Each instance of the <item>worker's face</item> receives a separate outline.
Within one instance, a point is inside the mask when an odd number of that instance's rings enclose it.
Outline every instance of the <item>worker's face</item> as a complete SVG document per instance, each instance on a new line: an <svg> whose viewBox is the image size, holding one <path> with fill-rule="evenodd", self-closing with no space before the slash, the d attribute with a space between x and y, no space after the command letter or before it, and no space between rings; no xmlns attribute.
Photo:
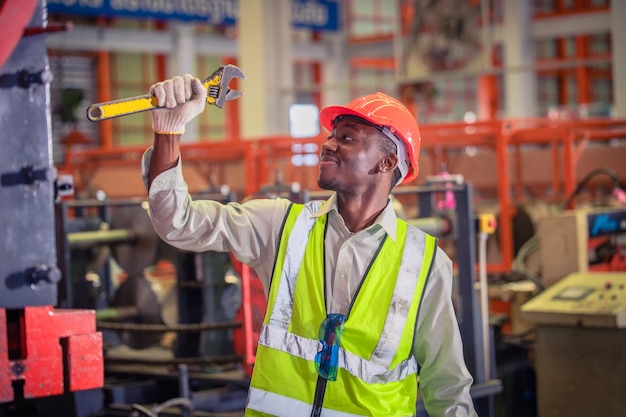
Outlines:
<svg viewBox="0 0 626 417"><path fill-rule="evenodd" d="M341 192L354 193L365 192L368 186L379 180L378 174L380 162L385 156L379 142L386 139L375 127L361 121L357 118L347 117L339 120L328 138L321 148L318 182L319 188Z"/></svg>

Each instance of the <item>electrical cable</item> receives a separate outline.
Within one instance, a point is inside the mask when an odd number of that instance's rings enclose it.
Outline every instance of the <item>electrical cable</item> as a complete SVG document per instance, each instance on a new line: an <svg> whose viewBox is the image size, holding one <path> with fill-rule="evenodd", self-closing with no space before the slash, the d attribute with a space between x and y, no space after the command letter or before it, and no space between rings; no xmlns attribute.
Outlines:
<svg viewBox="0 0 626 417"><path fill-rule="evenodd" d="M132 412L131 417L138 417L142 415L148 417L158 417L161 412L167 409L172 407L179 406L187 410L191 413L193 413L193 405L191 401L185 398L180 397L168 400L160 405L156 405L149 409L139 404L133 404L132 407L134 411Z"/></svg>
<svg viewBox="0 0 626 417"><path fill-rule="evenodd" d="M584 188L591 179L595 176L600 174L604 174L608 176L612 179L613 183L613 189L620 189L619 180L617 173L613 170L609 168L605 167L601 167L593 170L586 175L577 185L575 189L568 197L562 205L562 209L566 210L572 202Z"/></svg>
<svg viewBox="0 0 626 417"><path fill-rule="evenodd" d="M531 254L539 250L541 246L540 242L539 235L535 234L527 241L522 245L514 259L512 265L512 272L521 275L525 278L533 283L540 294L546 287L541 278L528 269L525 261Z"/></svg>

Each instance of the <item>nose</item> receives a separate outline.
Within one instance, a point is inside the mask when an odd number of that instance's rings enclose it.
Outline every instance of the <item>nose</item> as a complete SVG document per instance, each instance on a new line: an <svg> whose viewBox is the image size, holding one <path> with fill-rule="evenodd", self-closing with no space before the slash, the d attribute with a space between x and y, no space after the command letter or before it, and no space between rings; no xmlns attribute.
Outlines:
<svg viewBox="0 0 626 417"><path fill-rule="evenodd" d="M321 150L322 152L327 151L335 151L337 147L337 141L334 135L331 133L327 138L325 142L323 142L321 146Z"/></svg>

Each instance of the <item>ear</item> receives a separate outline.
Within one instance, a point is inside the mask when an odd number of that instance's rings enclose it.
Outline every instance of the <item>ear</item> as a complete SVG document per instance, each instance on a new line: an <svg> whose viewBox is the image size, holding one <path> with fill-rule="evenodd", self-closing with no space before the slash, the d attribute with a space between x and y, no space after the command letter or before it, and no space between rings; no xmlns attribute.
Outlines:
<svg viewBox="0 0 626 417"><path fill-rule="evenodd" d="M391 173L394 171L398 164L398 158L396 154L389 153L382 158L379 165L379 172L386 173L386 172Z"/></svg>

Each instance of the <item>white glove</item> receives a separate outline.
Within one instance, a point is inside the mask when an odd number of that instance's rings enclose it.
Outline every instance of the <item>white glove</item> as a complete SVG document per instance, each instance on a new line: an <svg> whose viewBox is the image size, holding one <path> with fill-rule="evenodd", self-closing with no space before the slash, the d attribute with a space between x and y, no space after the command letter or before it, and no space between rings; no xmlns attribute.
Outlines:
<svg viewBox="0 0 626 417"><path fill-rule="evenodd" d="M159 108L151 110L153 123L152 126L154 132L162 134L182 134L185 130L185 125L204 110L207 92L200 80L188 74L182 76L177 76L171 79L154 84L150 89L150 93L156 97Z"/></svg>

